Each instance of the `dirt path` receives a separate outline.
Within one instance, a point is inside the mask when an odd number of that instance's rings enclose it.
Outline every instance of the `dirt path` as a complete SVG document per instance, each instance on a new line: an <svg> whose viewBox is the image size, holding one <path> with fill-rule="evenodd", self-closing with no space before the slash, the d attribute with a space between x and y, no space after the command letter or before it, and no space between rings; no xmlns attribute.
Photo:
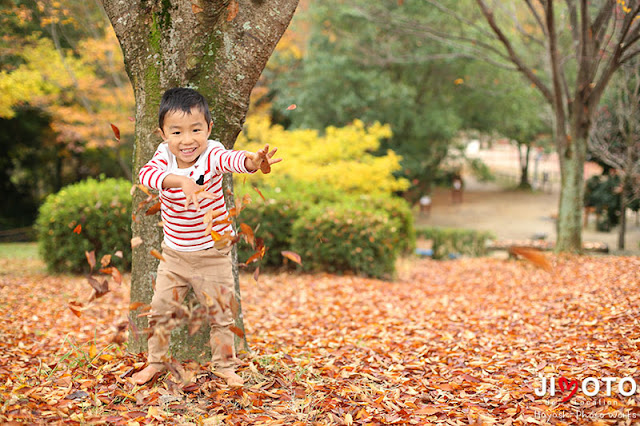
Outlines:
<svg viewBox="0 0 640 426"><path fill-rule="evenodd" d="M465 177L465 189L463 202L459 204L452 204L450 191L443 188L437 188L432 197L433 201L430 215L421 214L416 216L416 226L444 226L492 231L499 239L528 239L537 234L545 234L547 240L556 241L556 236L554 215L557 214L558 192L526 192L506 189L495 183L480 183L469 177ZM595 227L595 217L591 217L588 226L583 231L583 242L604 242L613 250L617 248L617 228L609 233L596 232ZM635 213L629 213L626 241L627 251L631 254L640 254L640 227L637 223Z"/></svg>

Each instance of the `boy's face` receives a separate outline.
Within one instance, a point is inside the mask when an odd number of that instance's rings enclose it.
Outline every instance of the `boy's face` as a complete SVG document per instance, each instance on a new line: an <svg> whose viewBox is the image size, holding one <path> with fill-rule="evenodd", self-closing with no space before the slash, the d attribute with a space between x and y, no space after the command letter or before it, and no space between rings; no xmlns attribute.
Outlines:
<svg viewBox="0 0 640 426"><path fill-rule="evenodd" d="M199 109L194 107L189 114L179 111L170 111L165 115L164 120L163 127L160 131L162 138L168 145L170 152L176 156L177 163L179 168L187 168L193 165L201 154L206 150L208 138L212 129L212 123L207 123L203 114Z"/></svg>

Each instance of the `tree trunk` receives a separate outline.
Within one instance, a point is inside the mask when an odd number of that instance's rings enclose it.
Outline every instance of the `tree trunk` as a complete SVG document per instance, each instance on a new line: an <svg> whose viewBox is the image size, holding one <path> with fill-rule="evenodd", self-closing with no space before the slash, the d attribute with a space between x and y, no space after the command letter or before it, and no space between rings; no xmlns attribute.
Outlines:
<svg viewBox="0 0 640 426"><path fill-rule="evenodd" d="M274 0L267 2L247 0L134 0L128 1L102 0L106 12L114 28L123 51L127 72L133 85L136 103L136 130L132 169L135 183L140 168L150 159L161 140L156 134L159 102L164 91L171 87L188 86L197 90L207 98L212 113L213 125L212 138L219 140L228 148L232 148L243 124L249 103L249 96L277 42L285 31L299 0ZM151 249L160 250L162 235L157 216L147 217L137 211L137 220L133 222L133 235L143 238L144 243L133 250L131 296L131 302L150 303L153 292L152 288L158 261L149 254ZM196 336L189 337L186 329L176 331L171 347L172 355L180 359L206 360L208 356L207 330L203 330ZM146 317L139 318L137 310L131 312L130 351L140 352L146 349ZM145 197L140 191L136 191L133 202L134 210ZM236 293L239 297L237 262L234 251L234 272L236 283ZM232 187L229 176L224 177L225 192ZM233 205L232 195L225 193L229 207ZM243 328L242 318L240 314L235 322Z"/></svg>
<svg viewBox="0 0 640 426"><path fill-rule="evenodd" d="M584 199L584 165L586 158L587 132L572 130L572 136L567 136L566 141L559 141L562 147L559 151L559 156L561 176L561 189L558 214L556 250L560 252L580 252L582 248L582 215Z"/></svg>
<svg viewBox="0 0 640 426"><path fill-rule="evenodd" d="M518 143L518 148L520 163L521 172L519 188L522 189L531 189L531 185L529 181L528 170L529 172L529 161L530 155L531 145L526 145ZM524 145L526 148L524 156L522 154L522 146Z"/></svg>

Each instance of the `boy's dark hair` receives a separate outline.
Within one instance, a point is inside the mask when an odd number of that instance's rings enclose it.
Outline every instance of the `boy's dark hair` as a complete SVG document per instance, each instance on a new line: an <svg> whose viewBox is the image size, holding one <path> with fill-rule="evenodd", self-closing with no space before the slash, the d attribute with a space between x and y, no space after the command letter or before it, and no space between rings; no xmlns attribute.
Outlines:
<svg viewBox="0 0 640 426"><path fill-rule="evenodd" d="M201 112L203 113L207 124L212 120L207 101L200 93L193 89L187 88L171 88L164 92L161 100L159 110L159 126L162 130L164 122L164 119L167 113L173 111L181 111L187 114L191 114L191 109L195 107Z"/></svg>

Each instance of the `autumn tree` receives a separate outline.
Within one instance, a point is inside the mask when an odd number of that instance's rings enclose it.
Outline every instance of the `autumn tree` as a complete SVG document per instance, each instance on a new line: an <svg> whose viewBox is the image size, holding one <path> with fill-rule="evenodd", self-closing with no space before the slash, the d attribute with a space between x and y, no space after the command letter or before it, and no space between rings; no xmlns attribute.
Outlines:
<svg viewBox="0 0 640 426"><path fill-rule="evenodd" d="M561 174L561 192L559 201L557 251L580 251L582 246L581 217L584 188L584 164L586 156L588 135L596 110L604 91L617 69L639 53L640 27L640 1L610 0L589 1L585 0L567 0L563 2L550 0L502 1L489 2L482 0L456 2L445 0L427 0L433 11L455 20L457 25L439 26L418 16L398 15L396 4L382 6L373 3L360 11L369 19L392 28L394 32L403 33L410 32L423 39L436 40L502 67L518 71L539 91L553 110L555 147L559 155Z"/></svg>
<svg viewBox="0 0 640 426"><path fill-rule="evenodd" d="M594 124L594 128L589 139L589 147L592 153L601 161L615 170L620 180L620 223L618 239L618 249L625 249L626 217L626 211L632 202L640 197L640 73L638 67L640 63L636 60L622 67L620 74L611 88L609 98L604 107L597 113Z"/></svg>
<svg viewBox="0 0 640 426"><path fill-rule="evenodd" d="M122 48L127 71L134 88L136 104L136 122L133 167L134 176L152 155L160 140L154 133L157 126L157 115L160 99L165 89L177 86L189 86L198 90L208 99L212 114L213 124L212 138L220 140L227 148L232 148L236 138L242 127L249 103L249 96L276 44L285 30L296 8L297 0L278 0L263 2L244 0L135 0L131 1L101 0L104 8L114 28ZM152 284L157 262L148 252L153 248L160 248L161 234L156 218L145 218L133 222L133 234L143 239L144 244L135 249L133 255L131 300L149 303L152 295ZM201 332L202 340L189 354L186 349L195 344L185 345L177 342L172 349L177 356L197 358L206 340ZM132 350L141 351L146 345L146 337L139 333L134 333L129 345ZM231 180L227 175L224 185L226 189L228 205L233 205ZM144 195L138 192L134 199L134 206L144 199ZM145 324L134 318L135 328L141 329ZM234 265L236 280L236 295L239 300L237 269ZM241 312L236 322L242 326Z"/></svg>

